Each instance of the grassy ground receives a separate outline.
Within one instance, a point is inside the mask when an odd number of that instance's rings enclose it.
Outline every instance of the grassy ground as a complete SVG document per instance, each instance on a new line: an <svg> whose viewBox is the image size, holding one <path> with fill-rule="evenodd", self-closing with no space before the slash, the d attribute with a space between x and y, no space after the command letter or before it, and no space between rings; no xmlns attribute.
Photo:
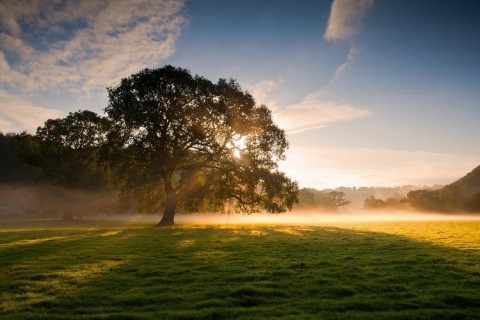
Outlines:
<svg viewBox="0 0 480 320"><path fill-rule="evenodd" d="M257 319L267 318L304 319L480 319L480 222L417 222L336 224L328 226L180 226L161 230L148 225L107 222L75 222L71 223L49 222L0 222L0 319Z"/></svg>

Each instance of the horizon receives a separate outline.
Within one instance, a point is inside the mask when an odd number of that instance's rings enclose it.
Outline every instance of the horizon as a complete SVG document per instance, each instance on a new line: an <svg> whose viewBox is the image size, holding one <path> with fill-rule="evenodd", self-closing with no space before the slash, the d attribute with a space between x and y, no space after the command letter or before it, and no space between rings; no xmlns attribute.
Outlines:
<svg viewBox="0 0 480 320"><path fill-rule="evenodd" d="M181 67L213 81L222 78L233 78L260 103L269 106L278 125L286 131L290 148L279 168L303 187L319 189L353 187L435 186L452 183L480 165L480 128L477 123L480 118L478 81L480 45L480 3L476 1L414 1L339 0L319 2L311 0L295 1L230 2L217 0L195 1L144 1L133 7L129 2L107 1L101 4L86 1L70 2L61 1L42 4L34 2L3 1L0 5L0 130L5 133L26 131L31 133L47 119L62 117L79 109L87 109L101 114L107 103L106 87L117 85L121 79L144 68L154 68L169 64Z"/></svg>

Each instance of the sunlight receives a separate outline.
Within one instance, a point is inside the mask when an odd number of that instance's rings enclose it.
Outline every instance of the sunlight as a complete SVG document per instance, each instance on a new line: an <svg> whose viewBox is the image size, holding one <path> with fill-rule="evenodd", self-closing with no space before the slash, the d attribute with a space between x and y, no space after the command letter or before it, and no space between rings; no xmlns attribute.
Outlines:
<svg viewBox="0 0 480 320"><path fill-rule="evenodd" d="M79 285L92 280L92 279L125 263L127 261L121 261L106 260L95 263L87 264L75 266L71 268L50 273L51 274L43 274L42 280L30 281L29 283L21 285L19 293L9 292L5 294L2 301L0 301L0 310L7 311L17 310L34 304L47 302L55 300L54 296L65 296L68 294L74 294Z"/></svg>
<svg viewBox="0 0 480 320"><path fill-rule="evenodd" d="M238 135L237 136L233 138L231 142L227 144L227 147L232 150L233 157L239 159L242 157L242 151L246 149L247 145L246 141L248 137L244 136Z"/></svg>
<svg viewBox="0 0 480 320"><path fill-rule="evenodd" d="M75 284L79 284L87 281L101 274L126 262L126 260L121 261L113 260L105 260L96 263L86 264L73 267L72 268L59 271L52 273L56 278L53 280L57 280L60 278L65 280L65 283L58 283L65 286L68 283L68 285Z"/></svg>
<svg viewBox="0 0 480 320"><path fill-rule="evenodd" d="M243 227L247 226L254 227L262 225L276 225L301 226L305 227L310 226L338 224L348 224L379 223L388 222L399 222L403 221L407 222L446 221L480 221L480 215L461 215L449 216L442 214L435 214L417 213L396 211L392 212L385 211L374 214L362 212L352 213L344 213L340 214L335 212L298 211L294 212L290 212L279 215L273 215L262 213L253 214L249 215L239 214L224 215L220 214L209 214L205 213L200 215L180 215L176 221L184 227L189 224L189 228L198 228L209 225L220 225L228 228Z"/></svg>
<svg viewBox="0 0 480 320"><path fill-rule="evenodd" d="M103 237L116 235L123 232L122 230L118 230L116 231L109 231L101 234L99 235Z"/></svg>
<svg viewBox="0 0 480 320"><path fill-rule="evenodd" d="M192 239L185 239L181 241L180 241L177 246L181 249L188 248L192 247L196 242L196 240Z"/></svg>
<svg viewBox="0 0 480 320"><path fill-rule="evenodd" d="M0 244L0 249L11 248L21 246L25 246L37 244L46 242L50 241L66 239L66 237L64 236L59 236L55 237L43 238L38 239L20 240L7 243Z"/></svg>
<svg viewBox="0 0 480 320"><path fill-rule="evenodd" d="M234 150L233 148L233 156L238 159L241 158L241 153L239 149L235 148Z"/></svg>

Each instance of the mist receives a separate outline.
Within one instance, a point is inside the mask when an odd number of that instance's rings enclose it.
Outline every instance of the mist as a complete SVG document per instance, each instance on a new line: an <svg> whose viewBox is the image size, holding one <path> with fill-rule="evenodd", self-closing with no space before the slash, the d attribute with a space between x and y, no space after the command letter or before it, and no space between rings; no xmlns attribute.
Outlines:
<svg viewBox="0 0 480 320"><path fill-rule="evenodd" d="M180 215L176 218L176 222L180 224L216 224L220 225L239 224L271 224L306 225L317 225L335 223L345 223L384 222L407 221L465 221L480 220L480 214L455 214L433 213L402 211L385 211L373 213L361 210L359 210L355 213L315 212L292 212L275 215L264 213L260 213L248 215L238 214L223 215L217 214Z"/></svg>
<svg viewBox="0 0 480 320"><path fill-rule="evenodd" d="M2 184L0 188L0 219L40 220L63 219L67 213L74 219L94 220L127 221L143 223L157 223L162 217L162 213L149 214L139 213L131 207L125 207L113 192L94 192L82 189L70 189L48 186L20 186ZM341 211L296 208L293 212L279 214L257 213L248 215L237 213L226 214L210 213L178 214L175 218L176 224L189 225L220 225L224 226L242 224L301 225L312 225L373 222L418 221L465 221L480 220L480 214L464 213L435 213L411 210L376 210L372 211L355 208L342 209Z"/></svg>
<svg viewBox="0 0 480 320"><path fill-rule="evenodd" d="M81 219L85 218L96 219L115 214L116 216L126 210L114 192L101 192L84 189L63 188L48 185L26 186L22 185L0 184L0 219L57 219L64 218L68 216L72 219Z"/></svg>

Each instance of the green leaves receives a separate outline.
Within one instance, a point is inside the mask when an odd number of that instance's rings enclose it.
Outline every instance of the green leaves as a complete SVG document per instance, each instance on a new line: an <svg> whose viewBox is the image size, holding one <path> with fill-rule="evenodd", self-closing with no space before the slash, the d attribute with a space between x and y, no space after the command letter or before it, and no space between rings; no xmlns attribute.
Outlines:
<svg viewBox="0 0 480 320"><path fill-rule="evenodd" d="M137 210L149 212L159 211L162 206L183 211L224 211L233 209L244 212L266 211L276 213L290 209L297 200L298 185L278 170L277 161L283 159L288 144L284 132L273 123L270 110L265 106L257 106L252 96L243 90L235 80L220 79L216 84L200 76L192 76L188 70L171 66L156 69L147 69L122 80L119 85L108 89L109 103L105 109L107 118L86 110L71 113L65 118L48 120L37 131L36 138L40 143L39 162L43 170L42 178L47 182L60 187L101 189L113 182L116 188L130 203L135 202Z"/></svg>
<svg viewBox="0 0 480 320"><path fill-rule="evenodd" d="M133 179L138 181L139 175L144 175L143 182L145 188L158 188L159 180L168 186L162 195L152 201L160 201L162 197L176 200L184 210L189 211L204 207L206 203L212 204L210 210L219 210L219 203L225 204L222 209L234 205L238 210L250 212L260 210L278 212L290 209L295 201L298 190L297 185L277 170L276 161L284 158L284 152L288 145L284 132L273 123L270 110L264 106L257 106L252 96L243 91L237 81L220 79L216 84L199 76L192 77L188 70L167 66L159 69L146 69L121 81L119 86L108 89L110 101L105 111L115 123L116 133L109 135L108 145L112 147L112 153L115 157L116 174L123 176L124 182Z"/></svg>
<svg viewBox="0 0 480 320"><path fill-rule="evenodd" d="M39 164L43 169L41 180L48 183L63 187L69 187L93 189L100 189L104 188L108 185L99 157L101 147L107 142L107 133L112 129L112 122L106 118L102 117L91 111L85 110L71 113L65 118L47 120L43 126L37 129L36 137L40 140Z"/></svg>

